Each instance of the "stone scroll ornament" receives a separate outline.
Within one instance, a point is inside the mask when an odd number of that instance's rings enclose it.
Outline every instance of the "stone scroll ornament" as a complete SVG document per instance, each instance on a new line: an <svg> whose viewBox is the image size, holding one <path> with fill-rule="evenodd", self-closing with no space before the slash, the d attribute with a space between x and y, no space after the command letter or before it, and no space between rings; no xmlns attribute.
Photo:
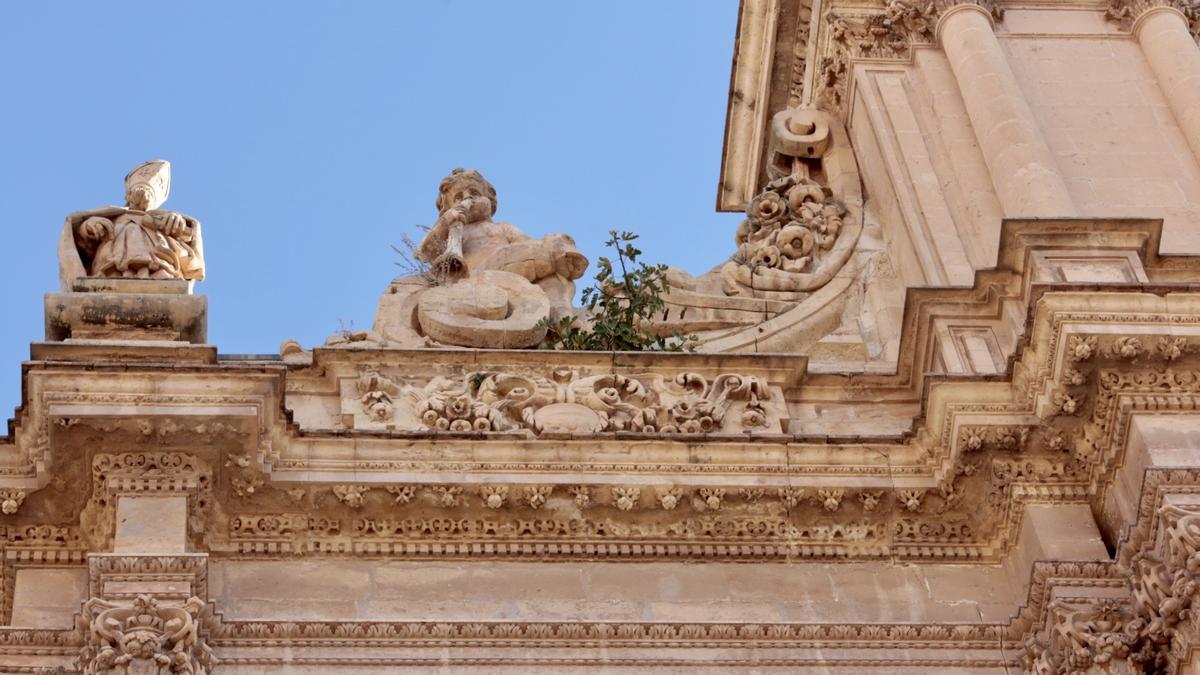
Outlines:
<svg viewBox="0 0 1200 675"><path fill-rule="evenodd" d="M721 268L725 294L733 296L758 291L785 294L812 291L826 285L846 262L857 240L857 231L841 237L848 209L822 181L817 180L811 161L823 157L829 149L831 118L815 110L789 109L772 120L772 135L775 145L769 170L772 180L751 202L736 235L738 250L733 259Z"/></svg>
<svg viewBox="0 0 1200 675"><path fill-rule="evenodd" d="M178 607L161 605L153 596L141 595L136 598L131 606L122 606L96 599L86 602L83 612L85 638L79 661L83 675L164 675L168 674L205 675L212 672L215 661L210 649L200 640L198 620L204 603L195 597Z"/></svg>
<svg viewBox="0 0 1200 675"><path fill-rule="evenodd" d="M531 238L511 224L492 221L497 209L496 190L482 175L473 170L455 169L441 183L436 203L439 216L415 251L417 260L429 266L424 272L395 279L381 298L373 331L387 344L405 347L423 346L429 343L476 348L526 348L538 345L545 338L545 328L538 325L546 316L554 320L571 312L576 280L584 274L589 262L576 248L573 240L565 234L552 234L540 239Z"/></svg>
<svg viewBox="0 0 1200 675"><path fill-rule="evenodd" d="M70 290L73 280L83 277L109 277L155 279L202 280L204 276L203 248L200 223L190 216L160 208L169 195L171 163L163 160L151 160L136 167L125 177L125 207L111 206L73 213L66 218L59 247L60 273L63 289Z"/></svg>
<svg viewBox="0 0 1200 675"><path fill-rule="evenodd" d="M669 379L658 375L629 376L608 374L580 377L572 371L558 371L550 378L527 374L473 372L460 380L437 377L420 389L411 389L406 395L417 425L430 430L453 431L513 431L590 433L616 431L687 433L779 431L782 401L761 377L725 373L710 379L695 373L683 373Z"/></svg>
<svg viewBox="0 0 1200 675"><path fill-rule="evenodd" d="M863 225L861 182L847 134L835 117L814 108L788 108L775 115L770 124L771 138L766 187L747 204L746 216L736 232L737 250L729 261L697 279L673 269L667 314L660 326L662 331L698 332L703 351L736 351L763 347L764 339L770 348L791 351L803 335L815 335L822 325L835 321L857 271L851 263Z"/></svg>

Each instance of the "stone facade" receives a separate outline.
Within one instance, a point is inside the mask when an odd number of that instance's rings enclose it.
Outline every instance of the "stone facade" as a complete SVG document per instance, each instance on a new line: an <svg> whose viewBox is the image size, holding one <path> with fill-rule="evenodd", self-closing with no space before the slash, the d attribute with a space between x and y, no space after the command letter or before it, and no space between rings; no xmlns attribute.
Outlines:
<svg viewBox="0 0 1200 675"><path fill-rule="evenodd" d="M1200 407L1200 13L1186 2L1039 2L742 0L718 207L747 213L730 240L731 260L702 275L671 269L664 311L643 328L696 335L695 352L541 351L546 318L588 317L570 302L588 263L565 234L533 240L497 216L497 190L476 171L454 170L437 190L437 221L414 252L423 266L386 288L372 330L335 335L318 347L285 340L277 357L230 357L206 342L206 299L192 288L205 269L198 220L160 208L169 188L169 164L149 161L126 178L126 204L69 215L59 249L63 288L46 296L46 333L23 370L23 402L0 449L0 672L114 673L536 672L1188 673L1200 663Z"/></svg>

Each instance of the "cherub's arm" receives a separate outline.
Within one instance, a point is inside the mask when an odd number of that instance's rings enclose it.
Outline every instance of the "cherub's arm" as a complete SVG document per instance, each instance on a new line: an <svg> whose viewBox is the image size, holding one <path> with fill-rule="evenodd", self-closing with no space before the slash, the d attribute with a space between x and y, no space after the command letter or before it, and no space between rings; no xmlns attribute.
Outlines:
<svg viewBox="0 0 1200 675"><path fill-rule="evenodd" d="M502 234L507 242L511 244L519 243L532 240L533 238L527 235L514 225L510 223L501 223L502 227Z"/></svg>

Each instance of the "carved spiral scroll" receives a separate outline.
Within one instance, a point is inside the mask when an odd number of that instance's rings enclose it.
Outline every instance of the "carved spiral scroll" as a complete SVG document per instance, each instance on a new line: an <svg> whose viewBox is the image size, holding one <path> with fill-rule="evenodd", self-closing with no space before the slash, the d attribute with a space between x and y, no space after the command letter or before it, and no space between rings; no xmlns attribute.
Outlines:
<svg viewBox="0 0 1200 675"><path fill-rule="evenodd" d="M531 347L540 343L545 335L545 328L539 328L537 323L550 315L550 300L543 290L517 274L495 270L485 270L452 284L431 288L421 295L418 310L418 320L423 333L440 342L475 348L513 349Z"/></svg>

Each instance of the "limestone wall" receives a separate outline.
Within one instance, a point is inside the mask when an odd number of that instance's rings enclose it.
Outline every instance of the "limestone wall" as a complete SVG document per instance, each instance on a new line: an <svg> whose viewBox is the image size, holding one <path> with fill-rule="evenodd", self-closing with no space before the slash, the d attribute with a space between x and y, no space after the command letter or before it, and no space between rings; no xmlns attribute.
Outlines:
<svg viewBox="0 0 1200 675"><path fill-rule="evenodd" d="M1193 224L1200 220L1200 167L1136 38L1106 19L1101 9L1009 9L995 28L999 43L1081 215L1164 218L1163 251L1171 253L1200 253L1200 235ZM973 271L994 266L1001 218L1033 215L1002 210L993 181L946 54L932 45L915 45L907 62L857 63L849 123L867 187L869 215L880 221L897 271L907 284L970 284Z"/></svg>

